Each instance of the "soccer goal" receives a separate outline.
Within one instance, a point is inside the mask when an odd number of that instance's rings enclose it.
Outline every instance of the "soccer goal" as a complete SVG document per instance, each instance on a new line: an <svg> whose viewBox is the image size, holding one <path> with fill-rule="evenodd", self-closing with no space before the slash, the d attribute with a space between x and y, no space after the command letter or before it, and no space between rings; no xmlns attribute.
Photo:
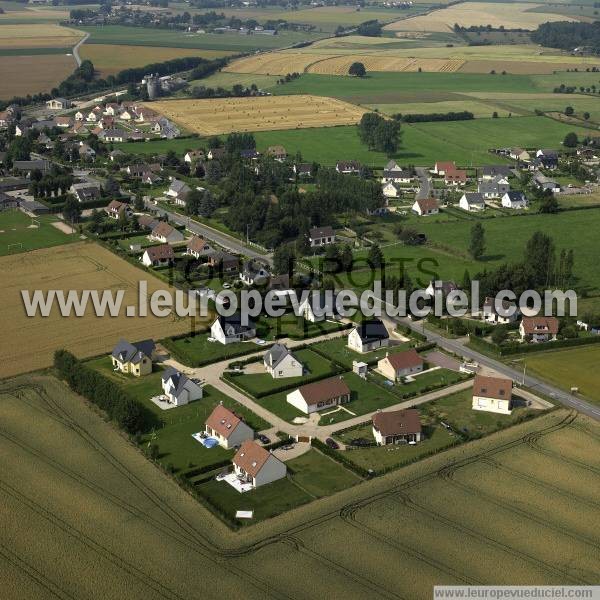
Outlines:
<svg viewBox="0 0 600 600"><path fill-rule="evenodd" d="M23 249L23 243L21 242L16 242L7 245L7 253L9 254L17 252L21 252Z"/></svg>

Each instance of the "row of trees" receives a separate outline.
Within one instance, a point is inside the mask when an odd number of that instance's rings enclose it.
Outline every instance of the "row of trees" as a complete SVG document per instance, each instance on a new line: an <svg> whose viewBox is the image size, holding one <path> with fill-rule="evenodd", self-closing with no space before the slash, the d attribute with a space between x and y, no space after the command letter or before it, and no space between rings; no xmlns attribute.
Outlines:
<svg viewBox="0 0 600 600"><path fill-rule="evenodd" d="M474 113L468 111L451 112L453 111L445 113L407 114L403 115L399 113L392 115L392 119L409 123L422 122L455 121L474 120Z"/></svg>

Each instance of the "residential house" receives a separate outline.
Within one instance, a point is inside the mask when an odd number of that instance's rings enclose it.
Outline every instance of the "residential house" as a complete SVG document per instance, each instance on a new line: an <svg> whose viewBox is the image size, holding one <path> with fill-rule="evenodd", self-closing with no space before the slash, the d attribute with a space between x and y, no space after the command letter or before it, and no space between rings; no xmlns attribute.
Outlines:
<svg viewBox="0 0 600 600"><path fill-rule="evenodd" d="M519 330L522 341L530 341L538 343L547 342L551 340L556 340L559 328L559 320L555 317L538 316L532 317L528 317L524 316L520 324Z"/></svg>
<svg viewBox="0 0 600 600"><path fill-rule="evenodd" d="M223 273L239 271L239 260L237 257L222 251L218 251L208 256L207 264L214 269Z"/></svg>
<svg viewBox="0 0 600 600"><path fill-rule="evenodd" d="M347 344L350 349L360 353L369 352L389 345L389 334L383 322L379 319L365 319L354 328L348 336L348 340Z"/></svg>
<svg viewBox="0 0 600 600"><path fill-rule="evenodd" d="M183 241L185 239L183 233L165 221L160 221L156 227L149 234L149 239L164 243L175 243Z"/></svg>
<svg viewBox="0 0 600 600"><path fill-rule="evenodd" d="M242 319L240 313L229 316L219 316L214 322L211 327L211 336L220 343L226 345L232 343L240 342L246 340L256 337L256 327L253 321L248 320L247 324L242 324Z"/></svg>
<svg viewBox="0 0 600 600"><path fill-rule="evenodd" d="M273 379L278 379L292 377L301 377L304 372L303 364L291 353L285 345L281 344L274 344L270 349L265 352L263 359L264 367Z"/></svg>
<svg viewBox="0 0 600 600"><path fill-rule="evenodd" d="M147 229L152 230L160 222L156 218L150 215L145 214L137 216L138 226L142 229Z"/></svg>
<svg viewBox="0 0 600 600"><path fill-rule="evenodd" d="M502 414L511 414L512 408L511 402L513 382L509 379L496 377L489 377L480 375L476 375L473 383L472 404L472 409L481 411L492 412Z"/></svg>
<svg viewBox="0 0 600 600"><path fill-rule="evenodd" d="M271 157L280 162L284 162L287 158L287 152L284 146L280 145L275 145L267 148L266 154Z"/></svg>
<svg viewBox="0 0 600 600"><path fill-rule="evenodd" d="M129 135L125 130L118 128L112 128L108 129L103 129L99 136L103 140L106 142L112 142L119 143L124 142L128 139Z"/></svg>
<svg viewBox="0 0 600 600"><path fill-rule="evenodd" d="M515 209L522 209L528 207L528 201L526 197L523 192L514 190L505 193L502 197L502 207L506 208Z"/></svg>
<svg viewBox="0 0 600 600"><path fill-rule="evenodd" d="M478 192L465 192L462 196L459 202L459 207L464 210L469 211L480 211L485 209L485 205L484 198L483 194Z"/></svg>
<svg viewBox="0 0 600 600"><path fill-rule="evenodd" d="M500 198L505 194L510 191L510 185L507 179L499 176L493 178L481 179L478 183L477 191L482 194L484 198Z"/></svg>
<svg viewBox="0 0 600 600"><path fill-rule="evenodd" d="M210 160L218 160L226 157L226 152L225 148L210 148L207 154L207 158Z"/></svg>
<svg viewBox="0 0 600 600"><path fill-rule="evenodd" d="M189 150L184 156L184 162L190 164L200 162L205 159L205 154L203 150Z"/></svg>
<svg viewBox="0 0 600 600"><path fill-rule="evenodd" d="M456 170L452 171L446 171L444 175L444 180L446 185L455 186L461 186L467 184L467 172L464 170Z"/></svg>
<svg viewBox="0 0 600 600"><path fill-rule="evenodd" d="M301 163L293 165L293 171L295 175L301 178L308 178L312 177L313 164L309 163Z"/></svg>
<svg viewBox="0 0 600 600"><path fill-rule="evenodd" d="M85 202L99 199L101 194L100 184L93 182L82 182L80 183L73 183L69 189L69 193L73 194L79 202Z"/></svg>
<svg viewBox="0 0 600 600"><path fill-rule="evenodd" d="M187 244L186 250L186 254L192 256L197 259L208 256L213 250L211 246L207 242L205 239L195 235L190 238Z"/></svg>
<svg viewBox="0 0 600 600"><path fill-rule="evenodd" d="M378 446L397 444L413 443L420 442L422 438L422 429L420 418L419 411L415 409L403 409L405 410L387 411L388 412L379 411L374 414L372 418L372 429L373 435Z"/></svg>
<svg viewBox="0 0 600 600"><path fill-rule="evenodd" d="M512 173L511 168L506 165L490 165L482 167L481 172L481 180L490 180L499 178L508 180Z"/></svg>
<svg viewBox="0 0 600 600"><path fill-rule="evenodd" d="M385 377L391 381L398 381L405 377L419 373L423 371L425 362L413 348L409 350L391 354L387 354L384 358L378 361L378 369Z"/></svg>
<svg viewBox="0 0 600 600"><path fill-rule="evenodd" d="M64 128L68 128L72 127L74 123L72 118L68 116L58 116L54 118L54 122L56 127Z"/></svg>
<svg viewBox="0 0 600 600"><path fill-rule="evenodd" d="M88 113L85 119L87 122L91 123L95 123L99 121L102 117L102 111L99 107L95 107L93 110Z"/></svg>
<svg viewBox="0 0 600 600"><path fill-rule="evenodd" d="M168 244L163 244L161 245L148 247L144 252L141 259L142 264L147 267L162 267L171 265L175 258L173 248Z"/></svg>
<svg viewBox="0 0 600 600"><path fill-rule="evenodd" d="M558 168L558 158L559 160L558 152L552 149L539 149L536 153L536 159L538 159L538 163L545 169L552 170Z"/></svg>
<svg viewBox="0 0 600 600"><path fill-rule="evenodd" d="M556 181L548 177L540 172L536 172L532 178L532 182L534 186L543 191L549 190L554 193L559 193L561 190L560 184Z"/></svg>
<svg viewBox="0 0 600 600"><path fill-rule="evenodd" d="M389 198L396 198L399 196L400 190L393 182L389 181L382 186L382 190L384 197Z"/></svg>
<svg viewBox="0 0 600 600"><path fill-rule="evenodd" d="M356 161L338 161L336 164L336 172L343 174L359 174L361 169L361 165Z"/></svg>
<svg viewBox="0 0 600 600"><path fill-rule="evenodd" d="M456 164L452 161L439 161L434 164L433 173L440 176L445 176L447 172L452 172L456 171Z"/></svg>
<svg viewBox="0 0 600 600"><path fill-rule="evenodd" d="M246 441L254 439L254 430L245 423L242 418L223 406L222 404L218 404L205 421L205 433L210 437L217 439L221 447L227 450L240 446Z"/></svg>
<svg viewBox="0 0 600 600"><path fill-rule="evenodd" d="M104 209L108 217L118 220L123 214L130 216L132 213L130 206L128 204L121 202L117 200L112 200Z"/></svg>
<svg viewBox="0 0 600 600"><path fill-rule="evenodd" d="M184 181L173 179L167 192L166 191L166 196L173 199L176 204L185 206L186 201L188 196L192 190Z"/></svg>
<svg viewBox="0 0 600 600"><path fill-rule="evenodd" d="M531 156L529 152L521 148L512 148L509 154L510 158L520 162L528 162L531 160Z"/></svg>
<svg viewBox="0 0 600 600"><path fill-rule="evenodd" d="M106 115L114 117L118 115L119 109L119 104L117 103L106 103L105 105L103 114Z"/></svg>
<svg viewBox="0 0 600 600"><path fill-rule="evenodd" d="M83 112L79 110L75 113L74 117L76 121L83 121L85 118L85 116Z"/></svg>
<svg viewBox="0 0 600 600"><path fill-rule="evenodd" d="M482 317L485 322L496 324L506 324L515 322L518 320L520 312L517 306L513 303L506 300L502 300L501 305L503 314L499 313L495 303L495 299L490 297L486 297L483 304L482 311ZM508 310L512 310L512 314L507 314Z"/></svg>
<svg viewBox="0 0 600 600"><path fill-rule="evenodd" d="M412 211L421 216L434 215L439 213L439 206L438 202L436 198L425 198L416 200L412 207Z"/></svg>
<svg viewBox="0 0 600 600"><path fill-rule="evenodd" d="M114 348L111 354L112 365L115 371L119 371L123 373L128 373L138 377L152 373L152 363L155 353L155 342L150 339L132 344L122 338Z"/></svg>
<svg viewBox="0 0 600 600"><path fill-rule="evenodd" d="M154 185L158 184L162 182L162 178L151 171L146 171L141 175L140 180L142 184L149 185Z"/></svg>
<svg viewBox="0 0 600 600"><path fill-rule="evenodd" d="M335 233L332 227L328 226L318 227L310 229L309 234L309 238L310 246L313 248L335 243L336 239Z"/></svg>
<svg viewBox="0 0 600 600"><path fill-rule="evenodd" d="M252 260L248 260L244 264L243 270L239 273L240 280L246 285L251 286L264 284L268 279L270 275L269 271L263 265Z"/></svg>
<svg viewBox="0 0 600 600"><path fill-rule="evenodd" d="M390 182L395 183L410 183L413 179L412 173L408 169L404 169L398 165L395 161L391 160L387 164L383 170L382 183L386 183Z"/></svg>
<svg viewBox="0 0 600 600"><path fill-rule="evenodd" d="M440 280L431 280L425 290L425 294L430 298L434 298L436 294L441 294L445 299L450 293L459 289L455 282L450 280L446 281Z"/></svg>
<svg viewBox="0 0 600 600"><path fill-rule="evenodd" d="M232 461L235 475L240 482L251 484L253 488L257 488L261 486L286 477L287 473L286 465L267 450L252 440L244 441Z"/></svg>
<svg viewBox="0 0 600 600"><path fill-rule="evenodd" d="M303 413L308 414L347 403L351 401L351 391L341 376L338 376L307 384L295 390L287 395L287 402L298 409Z"/></svg>
<svg viewBox="0 0 600 600"><path fill-rule="evenodd" d="M336 297L334 292L323 290L313 290L308 294L304 300L300 302L297 311L299 316L310 322L314 323L329 319L335 319L338 314L336 308Z"/></svg>
<svg viewBox="0 0 600 600"><path fill-rule="evenodd" d="M184 374L172 367L168 367L161 376L163 393L167 398L167 402L176 406L182 406L199 399L203 398L203 390L202 385L198 382L189 378Z"/></svg>
<svg viewBox="0 0 600 600"><path fill-rule="evenodd" d="M96 155L96 151L87 144L82 142L79 146L78 152L80 159L85 160L94 160Z"/></svg>

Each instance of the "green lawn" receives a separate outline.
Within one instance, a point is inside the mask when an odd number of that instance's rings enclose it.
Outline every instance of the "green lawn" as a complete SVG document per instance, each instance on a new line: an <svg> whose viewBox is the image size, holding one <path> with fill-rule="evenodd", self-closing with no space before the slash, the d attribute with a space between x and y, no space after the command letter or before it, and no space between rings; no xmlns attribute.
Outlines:
<svg viewBox="0 0 600 600"><path fill-rule="evenodd" d="M142 436L140 443L145 449L149 443L158 446L159 454L158 461L165 466L172 465L177 472L215 464L234 455L232 450L225 450L219 446L208 449L192 438L192 434L203 430L205 421L216 405L221 403L243 418L250 427L257 431L268 429L270 424L239 403L209 385L204 386L203 398L184 406L163 411L150 401L150 397L162 394L161 381L162 369L159 368L150 375L139 378L112 371L112 366L107 356L87 361L86 365L97 370L119 384L133 398L139 401L156 416L158 424L154 430Z"/></svg>
<svg viewBox="0 0 600 600"><path fill-rule="evenodd" d="M423 220L418 230L426 233L429 241L455 251L455 257L448 256L454 268L440 260L439 271L443 278L453 278L460 277L459 272L467 267L472 275L485 268L489 269L504 262L515 262L521 260L527 242L535 231L541 231L553 237L558 253L562 249L574 249L575 253L574 273L578 280L578 285L588 287L591 291L600 289L600 272L597 265L597 231L600 226L600 208L578 211L570 211L554 215L532 214L517 216L487 219L483 223L485 231L486 251L483 261L475 264L471 261L464 258L467 254L470 232L473 222L465 221L454 223L451 227ZM394 246L384 250L386 257L393 257L395 253L404 254L408 249L402 246ZM511 243L506 243L509 235Z"/></svg>
<svg viewBox="0 0 600 600"><path fill-rule="evenodd" d="M523 407L518 407L513 410L511 415L505 415L482 411L472 410L472 390L469 389L444 397L427 404L432 415L448 424L454 429L470 437L477 437L511 425L527 414L537 412Z"/></svg>
<svg viewBox="0 0 600 600"><path fill-rule="evenodd" d="M471 166L503 161L487 152L491 148L512 146L539 147L558 147L568 132L575 131L582 135L590 130L566 125L545 117L526 116L524 117L475 119L470 121L438 122L403 125L400 150L392 157L403 164L411 163L420 166L432 166L436 160L454 160L459 166ZM359 139L357 127L352 126L255 132L258 150L264 151L270 145L283 144L291 155L299 150L305 160L320 162L331 167L338 161L353 159L375 168L382 168L389 159L384 153L370 151Z"/></svg>
<svg viewBox="0 0 600 600"><path fill-rule="evenodd" d="M364 469L371 469L376 472L381 470L394 468L418 460L423 457L448 447L457 441L456 437L439 424L431 423L427 424L423 423L423 431L424 439L416 445L393 445L351 449L343 451L345 457ZM374 442L371 422L337 434L335 437L342 442L348 444L351 440L361 438Z"/></svg>
<svg viewBox="0 0 600 600"><path fill-rule="evenodd" d="M213 480L200 484L196 487L197 491L219 507L233 519L237 510L254 510L253 520L243 521L243 524L248 525L277 515L318 498L330 495L359 483L361 479L343 466L312 448L306 453L286 463L289 467L288 477L260 487L254 490L240 494L227 483Z"/></svg>
<svg viewBox="0 0 600 600"><path fill-rule="evenodd" d="M314 347L333 360L341 364L349 370L351 370L353 365L353 361L361 361L372 365L389 353L391 354L405 350L416 345L414 342L399 343L390 347L366 353L358 353L351 349L347 345L347 336L320 342Z"/></svg>
<svg viewBox="0 0 600 600"><path fill-rule="evenodd" d="M79 235L67 235L51 224L60 220L53 216L41 216L34 218L40 225L36 227L30 227L33 221L30 217L18 210L9 209L0 213L0 256L28 251L43 248L51 247L69 243L79 241Z"/></svg>
<svg viewBox="0 0 600 600"><path fill-rule="evenodd" d="M527 367L528 372L538 376L567 391L572 387L578 387L580 394L595 402L600 403L600 381L596 371L600 358L600 348L596 346L589 347L543 352L533 355L526 355L523 360Z"/></svg>
<svg viewBox="0 0 600 600"><path fill-rule="evenodd" d="M317 35L305 32L286 32L273 36L260 35L218 34L188 34L184 32L161 29L110 25L99 27L77 27L92 34L85 44L103 44L166 47L232 51L241 53L264 49L271 49L289 46L302 41L316 39Z"/></svg>
<svg viewBox="0 0 600 600"><path fill-rule="evenodd" d="M441 368L424 371L421 375L416 376L412 382L398 383L388 388L398 397L398 400L407 399L416 395L420 395L432 391L441 387L453 385L467 378L467 375L463 374L448 369ZM388 380L376 373L373 376L374 380L382 384Z"/></svg>
<svg viewBox="0 0 600 600"><path fill-rule="evenodd" d="M188 366L198 366L233 358L255 352L260 352L263 348L252 342L240 342L224 345L218 342L209 342L210 332L206 333L199 333L194 335L176 339L169 339L165 341L167 348L179 361Z"/></svg>
<svg viewBox="0 0 600 600"><path fill-rule="evenodd" d="M144 155L164 154L169 150L173 150L182 159L185 154L189 150L196 149L200 147L205 147L205 142L195 137L185 138L169 140L165 139L158 139L145 142L127 142L114 145L114 146L125 153Z"/></svg>
<svg viewBox="0 0 600 600"><path fill-rule="evenodd" d="M330 363L311 349L307 348L299 350L292 350L294 355L304 366L305 370L305 374L300 377L291 377L280 379L274 379L267 372L248 374L241 374L232 376L230 380L253 396L269 394L275 393L283 388L287 389L293 385L302 385L311 380L321 379L335 374L335 370ZM259 365L259 370L264 371L262 364L262 358L256 363L252 363L252 366Z"/></svg>

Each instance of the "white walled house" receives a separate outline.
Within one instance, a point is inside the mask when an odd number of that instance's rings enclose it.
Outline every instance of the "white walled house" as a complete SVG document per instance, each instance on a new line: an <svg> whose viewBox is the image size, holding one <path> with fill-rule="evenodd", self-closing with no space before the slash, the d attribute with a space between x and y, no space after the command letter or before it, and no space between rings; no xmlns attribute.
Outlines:
<svg viewBox="0 0 600 600"><path fill-rule="evenodd" d="M164 221L160 221L148 236L150 240L158 241L164 243L175 243L184 241L185 238L182 232L176 229L166 222Z"/></svg>
<svg viewBox="0 0 600 600"><path fill-rule="evenodd" d="M513 209L522 209L527 208L528 202L526 197L523 192L517 191L510 191L503 194L501 203L503 207Z"/></svg>
<svg viewBox="0 0 600 600"><path fill-rule="evenodd" d="M287 395L287 402L305 414L308 414L350 402L351 396L351 392L342 377L334 377L327 379L304 385Z"/></svg>
<svg viewBox="0 0 600 600"><path fill-rule="evenodd" d="M239 342L256 337L256 326L250 319L247 325L242 325L241 320L241 315L238 313L230 316L219 316L214 322L211 327L211 336L223 345Z"/></svg>
<svg viewBox="0 0 600 600"><path fill-rule="evenodd" d="M147 267L160 267L167 266L173 263L175 257L173 249L169 244L165 244L158 246L152 246L147 248L140 259L143 265Z"/></svg>
<svg viewBox="0 0 600 600"><path fill-rule="evenodd" d="M378 369L385 377L391 381L397 381L404 377L420 373L424 368L424 361L414 349L409 350L387 355L382 359L378 361Z"/></svg>
<svg viewBox="0 0 600 600"><path fill-rule="evenodd" d="M506 315L501 315L496 308L494 298L486 297L482 309L482 319L488 323L501 324L506 324L515 322L518 320L520 312L518 308L515 304L505 300L502 301L502 306L503 310L507 310L512 307L516 308L510 316Z"/></svg>
<svg viewBox="0 0 600 600"><path fill-rule="evenodd" d="M252 484L253 489L286 477L287 473L287 469L284 463L267 450L253 441L247 440L241 446L232 461L235 473L241 481Z"/></svg>
<svg viewBox="0 0 600 600"><path fill-rule="evenodd" d="M194 401L202 398L203 394L202 386L174 368L170 367L163 372L162 379L162 387L164 395L168 397L168 402L177 406L182 406Z"/></svg>
<svg viewBox="0 0 600 600"><path fill-rule="evenodd" d="M309 232L309 241L311 247L318 247L335 243L336 239L335 233L332 227L328 226L317 228L312 228Z"/></svg>
<svg viewBox="0 0 600 600"><path fill-rule="evenodd" d="M485 209L485 203L483 194L476 192L465 192L462 196L459 202L459 207L466 211L481 211Z"/></svg>
<svg viewBox="0 0 600 600"><path fill-rule="evenodd" d="M205 422L205 432L209 437L213 437L218 440L220 446L227 450L241 445L245 441L254 439L254 430L247 425L243 420L221 404L219 404L214 409Z"/></svg>
<svg viewBox="0 0 600 600"><path fill-rule="evenodd" d="M288 349L285 345L279 344L275 344L264 353L263 361L266 371L275 379L291 377L302 377L304 370L303 365Z"/></svg>
<svg viewBox="0 0 600 600"><path fill-rule="evenodd" d="M477 375L474 380L473 387L472 406L473 410L492 412L502 414L511 414L512 408L511 403L513 382L509 379Z"/></svg>
<svg viewBox="0 0 600 600"><path fill-rule="evenodd" d="M520 335L523 342L529 340L535 343L541 343L556 340L559 328L559 320L555 317L536 316L534 317L523 317L519 329Z"/></svg>
<svg viewBox="0 0 600 600"><path fill-rule="evenodd" d="M418 410L414 409L403 409L405 410L387 411L388 412L379 411L374 414L372 418L372 429L373 435L378 446L394 444L416 443L421 441L422 437L422 427Z"/></svg>
<svg viewBox="0 0 600 600"><path fill-rule="evenodd" d="M348 340L347 344L349 348L357 352L362 353L369 352L389 345L389 334L383 322L379 319L372 319L363 321L352 330L348 336Z"/></svg>
<svg viewBox="0 0 600 600"><path fill-rule="evenodd" d="M399 189L392 181L385 183L382 187L382 192L385 198L397 198L399 195Z"/></svg>
<svg viewBox="0 0 600 600"><path fill-rule="evenodd" d="M425 198L416 200L412 207L412 211L421 216L435 215L439 213L439 206L438 202L436 198Z"/></svg>

